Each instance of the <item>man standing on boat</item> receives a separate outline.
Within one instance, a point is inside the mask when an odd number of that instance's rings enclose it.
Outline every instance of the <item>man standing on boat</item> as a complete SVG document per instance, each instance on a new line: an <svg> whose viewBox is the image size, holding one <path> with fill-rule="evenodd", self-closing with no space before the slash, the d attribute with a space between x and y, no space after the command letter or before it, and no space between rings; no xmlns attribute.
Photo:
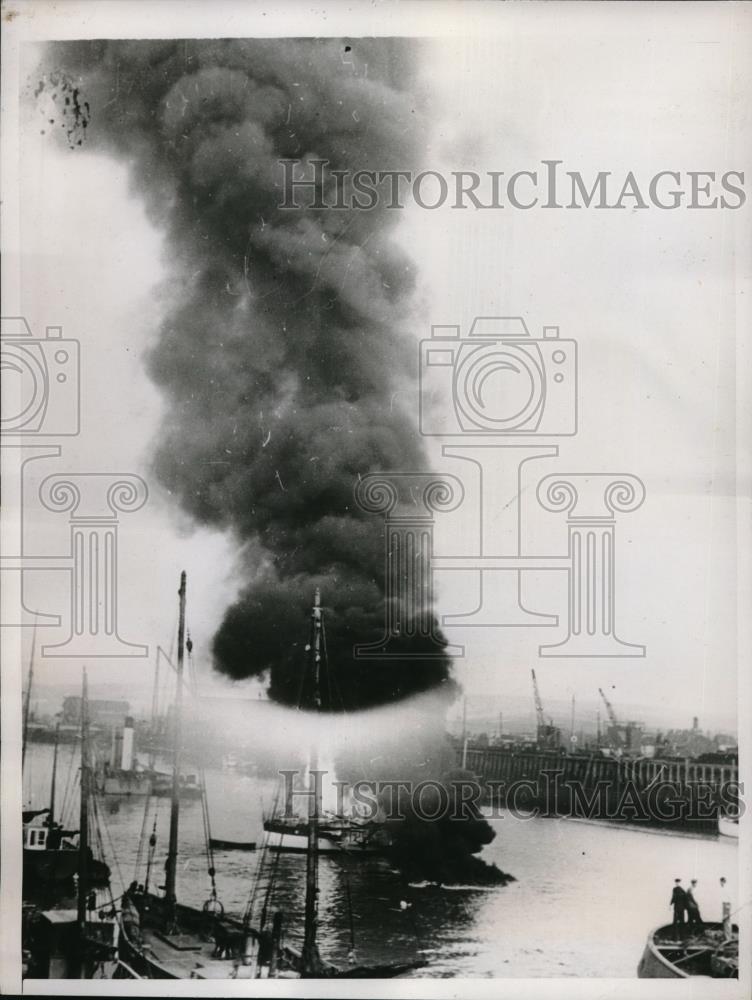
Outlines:
<svg viewBox="0 0 752 1000"><path fill-rule="evenodd" d="M702 921L698 903L694 895L697 884L697 879L692 879L689 888L686 893L686 903L689 926L691 928L702 928Z"/></svg>
<svg viewBox="0 0 752 1000"><path fill-rule="evenodd" d="M681 881L678 877L674 882L670 904L673 908L673 925L675 936L681 938L685 924L685 915L687 908L687 894L681 885Z"/></svg>

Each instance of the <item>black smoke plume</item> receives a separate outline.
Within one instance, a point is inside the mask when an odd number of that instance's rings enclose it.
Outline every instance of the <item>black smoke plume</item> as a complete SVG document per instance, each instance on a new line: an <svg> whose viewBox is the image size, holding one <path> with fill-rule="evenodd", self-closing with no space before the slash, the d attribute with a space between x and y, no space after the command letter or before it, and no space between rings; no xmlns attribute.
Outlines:
<svg viewBox="0 0 752 1000"><path fill-rule="evenodd" d="M353 489L358 477L373 470L422 470L427 467L408 400L414 378L414 342L408 327L414 266L393 240L392 228L400 214L386 208L283 211L281 158L329 160L331 170L415 169L427 141L425 123L409 76L416 43L404 40L291 40L194 40L52 43L46 73L65 73L87 109L86 145L107 150L130 165L134 186L168 239L170 257L169 308L148 359L150 373L169 404L153 464L160 480L195 521L235 532L243 560L245 584L214 638L215 667L234 678L268 674L270 696L285 704L296 704L307 630L306 614L318 584L327 610L328 653L342 702L351 709L387 702L449 683L449 659L362 662L352 659L353 644L380 640L384 618L384 565L382 525L353 507ZM405 640L405 652L420 652L420 646Z"/></svg>
<svg viewBox="0 0 752 1000"><path fill-rule="evenodd" d="M441 698L437 695L435 704L427 697L422 710L403 715L399 741L375 737L370 743L370 758L365 762L347 749L336 758L336 776L356 788L359 781L371 781L380 791L376 798L387 841L386 855L408 881L452 885L505 885L515 877L480 858L481 851L495 839L496 831L483 815L478 804L482 797L482 789L475 775L456 766L457 748L438 722L441 718Z"/></svg>
<svg viewBox="0 0 752 1000"><path fill-rule="evenodd" d="M486 862L478 856L484 847L495 839L496 832L482 814L476 802L467 800L467 792L480 792L476 777L470 771L454 768L441 776L440 783L444 793L439 791L439 782L421 792L418 807L414 791L401 790L398 797L399 809L404 818L387 820L386 827L391 835L391 845L387 853L406 879L413 881L427 881L444 885L461 884L503 885L515 880L513 876ZM435 819L425 818L435 814Z"/></svg>

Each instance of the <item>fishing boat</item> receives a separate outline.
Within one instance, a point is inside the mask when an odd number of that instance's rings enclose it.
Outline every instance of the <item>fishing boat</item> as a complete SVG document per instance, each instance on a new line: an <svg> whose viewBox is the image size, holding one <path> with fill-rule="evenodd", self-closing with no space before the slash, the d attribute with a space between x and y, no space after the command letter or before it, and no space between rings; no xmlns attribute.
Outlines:
<svg viewBox="0 0 752 1000"><path fill-rule="evenodd" d="M236 978L238 968L253 970L254 977L263 968L285 959L280 956L279 942L273 939L274 928L269 932L262 932L250 926L250 913L242 920L226 916L222 905L217 897L213 865L210 861L211 895L201 908L187 906L177 900L178 839L181 795L182 731L182 710L185 652L191 649L190 640L186 641L185 611L187 582L184 571L180 577L175 700L174 707L173 759L169 837L164 894L160 895L149 888L150 865L156 838L155 831L150 839L151 854L144 885L133 882L124 895L121 914L120 959L133 975L153 979L201 979ZM205 829L209 826L205 812Z"/></svg>
<svg viewBox="0 0 752 1000"><path fill-rule="evenodd" d="M24 893L32 893L36 890L63 885L73 879L78 870L78 831L67 831L59 824L52 821L40 823L32 821L23 825L23 879ZM102 886L109 884L110 868L102 861L94 857L89 848L89 868L91 885Z"/></svg>
<svg viewBox="0 0 752 1000"><path fill-rule="evenodd" d="M353 964L343 969L321 958L317 943L318 913L318 870L319 820L321 816L320 788L312 794L307 826L306 883L303 947L300 952L282 942L283 913L275 912L270 922L266 919L268 898L274 883L270 880L262 915L256 926L251 923L252 901L241 919L226 915L216 893L214 865L210 861L211 895L201 909L178 903L176 889L180 800L179 790L184 650L192 649L185 639L186 574L182 573L179 592L177 674L173 760L173 791L171 802L169 842L164 896L155 894L145 885L132 884L124 895L121 914L120 965L134 976L159 979L353 978L387 978L401 975L425 962L360 966ZM212 843L206 812L205 826L210 859ZM319 677L315 671L314 686L318 695Z"/></svg>
<svg viewBox="0 0 752 1000"><path fill-rule="evenodd" d="M306 856L306 885L303 946L299 962L283 975L287 978L395 978L426 964L424 960L416 959L410 962L361 965L354 963L355 945L351 921L351 962L345 969L325 960L320 955L317 939L319 902L318 863L321 842L318 825L321 814L321 791L319 783L312 781L307 831L308 845ZM312 749L311 758L312 762L311 771L316 771L316 753ZM318 686L318 677L316 673L314 685ZM348 886L348 907L350 895Z"/></svg>
<svg viewBox="0 0 752 1000"><path fill-rule="evenodd" d="M383 847L380 828L374 823L363 822L325 813L318 828L318 851L323 854L347 854L351 856L373 855L383 853ZM269 818L264 824L264 829L277 836L270 838L269 849L273 851L297 853L306 853L308 849L308 820L298 815L286 816L282 815Z"/></svg>
<svg viewBox="0 0 752 1000"><path fill-rule="evenodd" d="M350 963L343 968L324 960L320 954L317 939L319 903L319 857L323 847L329 840L330 819L323 813L321 783L315 779L317 768L317 751L314 745L309 754L309 771L310 787L308 791L309 809L307 818L294 835L306 837L306 884L303 943L299 962L289 963L286 972L276 974L288 978L394 978L427 964L419 958L409 962L362 965L354 963L355 945L352 917L350 912L351 942ZM315 709L321 710L321 669L325 647L319 588L316 588L311 618L311 636L307 647L312 686L312 703ZM267 832L274 834L273 820L264 824ZM349 880L347 894L348 905L351 909Z"/></svg>
<svg viewBox="0 0 752 1000"><path fill-rule="evenodd" d="M738 978L738 928L727 919L722 922L705 923L698 932L677 936L676 928L672 924L660 926L651 932L637 970L638 978L688 978L695 976L718 978Z"/></svg>
<svg viewBox="0 0 752 1000"><path fill-rule="evenodd" d="M26 976L37 978L108 978L117 965L118 924L115 918L114 902L109 886L109 868L93 857L89 842L90 819L97 819L90 812L93 790L88 752L88 703L86 674L84 670L82 690L80 799L78 842L75 848L65 847L66 858L75 858L72 874L76 879L76 909L56 908L42 910L32 907L24 909L22 926L22 946ZM97 906L96 888L100 886L103 872L107 873L106 887L109 898L103 906ZM49 811L51 816L54 809L54 803Z"/></svg>
<svg viewBox="0 0 752 1000"><path fill-rule="evenodd" d="M60 725L58 721L55 732L49 805L41 809L25 810L23 814L23 890L25 895L63 886L71 881L76 874L79 866L78 843L80 832L76 830L67 830L55 820L57 774ZM91 885L103 886L108 884L110 873L109 867L88 849L87 863ZM27 706L33 680L33 650L27 687ZM22 761L25 756L26 730L24 730ZM82 761L87 751L82 740L81 747ZM27 709L23 717L27 719Z"/></svg>
<svg viewBox="0 0 752 1000"><path fill-rule="evenodd" d="M357 816L350 817L322 810L317 822L319 854L347 854L355 857L383 853L385 832L382 825ZM316 588L311 616L309 641L306 648L309 654L300 690L309 685L311 689L311 703L309 707L299 703L298 708L312 707L314 711L321 711L322 701L320 694L322 671L328 671L326 650L324 617L320 599L320 590ZM271 851L305 853L308 849L308 817L294 812L292 804L292 787L288 786L284 812L267 817L263 825L265 831L275 835L270 839L269 847Z"/></svg>

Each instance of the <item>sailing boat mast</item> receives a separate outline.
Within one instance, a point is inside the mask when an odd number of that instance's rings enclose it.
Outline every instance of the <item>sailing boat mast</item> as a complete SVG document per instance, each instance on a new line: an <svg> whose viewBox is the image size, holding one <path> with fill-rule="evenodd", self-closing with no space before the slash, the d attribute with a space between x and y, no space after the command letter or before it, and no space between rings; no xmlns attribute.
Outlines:
<svg viewBox="0 0 752 1000"><path fill-rule="evenodd" d="M79 842L77 901L77 921L80 943L82 948L86 927L88 887L88 808L89 786L88 761L88 688L86 671L84 667L82 683L81 714L81 757L80 790ZM81 965L81 977L84 978L84 964L82 960Z"/></svg>
<svg viewBox="0 0 752 1000"><path fill-rule="evenodd" d="M176 691L174 719L174 735L173 772L168 852L166 869L167 926L169 930L175 929L177 924L177 907L176 884L178 842L180 781L182 730L182 705L185 632L186 574L183 570L180 579L177 664Z"/></svg>
<svg viewBox="0 0 752 1000"><path fill-rule="evenodd" d="M56 724L51 783L49 812L47 821L50 829L52 829L54 824L55 803L56 793L56 778L58 758L60 721L58 720Z"/></svg>
<svg viewBox="0 0 752 1000"><path fill-rule="evenodd" d="M319 970L320 962L316 941L318 918L318 825L321 809L321 791L317 771L317 752L314 744L310 757L309 778L312 783L312 793L309 803L309 819L308 826L304 938L302 954L303 976L315 976ZM321 633L322 625L319 588L316 588L311 619L311 640L310 644L313 679L313 703L317 712L321 707L320 674L321 658Z"/></svg>
<svg viewBox="0 0 752 1000"><path fill-rule="evenodd" d="M150 736L151 749L149 755L149 766L152 771L155 766L155 760L154 743L156 738L159 704L159 686L160 656L161 648L157 647L155 662L154 678L151 711Z"/></svg>
<svg viewBox="0 0 752 1000"><path fill-rule="evenodd" d="M30 659L24 708L22 734L22 769L24 763L28 737L28 729L30 717L31 696L33 683L33 675L36 641L36 619L33 628Z"/></svg>

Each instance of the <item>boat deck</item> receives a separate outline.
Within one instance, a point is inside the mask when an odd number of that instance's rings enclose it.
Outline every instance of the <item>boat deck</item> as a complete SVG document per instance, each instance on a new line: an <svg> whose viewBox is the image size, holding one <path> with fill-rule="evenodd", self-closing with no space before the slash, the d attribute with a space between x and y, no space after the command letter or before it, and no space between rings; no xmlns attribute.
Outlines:
<svg viewBox="0 0 752 1000"><path fill-rule="evenodd" d="M159 966L170 978L229 978L236 960L232 958L217 958L215 954L216 946L213 940L202 941L199 937L193 934L168 935L146 927L142 932L142 950L146 958Z"/></svg>

